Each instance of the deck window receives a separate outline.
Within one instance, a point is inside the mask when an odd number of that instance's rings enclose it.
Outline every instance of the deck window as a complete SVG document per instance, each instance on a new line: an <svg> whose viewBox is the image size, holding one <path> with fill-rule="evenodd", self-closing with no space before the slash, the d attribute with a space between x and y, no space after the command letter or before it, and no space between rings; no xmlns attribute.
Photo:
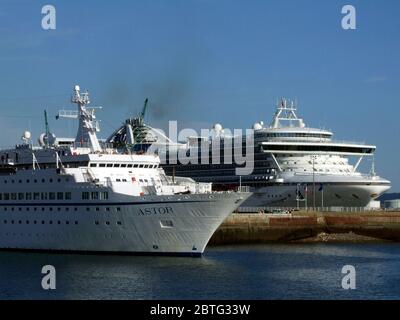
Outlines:
<svg viewBox="0 0 400 320"><path fill-rule="evenodd" d="M99 199L103 200L107 200L108 198L108 192L106 191L102 192L101 191L100 196L101 198Z"/></svg>

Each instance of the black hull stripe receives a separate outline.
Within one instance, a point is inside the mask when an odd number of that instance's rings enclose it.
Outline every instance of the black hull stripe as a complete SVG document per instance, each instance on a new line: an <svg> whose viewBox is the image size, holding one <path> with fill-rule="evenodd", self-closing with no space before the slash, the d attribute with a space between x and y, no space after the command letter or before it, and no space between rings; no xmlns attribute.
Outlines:
<svg viewBox="0 0 400 320"><path fill-rule="evenodd" d="M163 256L186 257L201 257L203 253L197 252L144 252L114 251L96 251L74 250L64 250L56 249L58 250L50 249L36 249L14 248L0 248L0 252L3 251L34 253L43 253L66 254L91 255L101 255L134 256Z"/></svg>

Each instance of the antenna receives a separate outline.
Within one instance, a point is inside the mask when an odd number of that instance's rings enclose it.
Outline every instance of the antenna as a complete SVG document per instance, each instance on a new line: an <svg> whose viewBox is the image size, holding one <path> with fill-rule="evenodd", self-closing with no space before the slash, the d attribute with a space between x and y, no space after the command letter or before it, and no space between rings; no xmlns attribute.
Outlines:
<svg viewBox="0 0 400 320"><path fill-rule="evenodd" d="M45 127L45 134L47 138L45 142L46 143L46 147L49 147L49 141L50 133L48 121L47 114L46 110L44 110Z"/></svg>

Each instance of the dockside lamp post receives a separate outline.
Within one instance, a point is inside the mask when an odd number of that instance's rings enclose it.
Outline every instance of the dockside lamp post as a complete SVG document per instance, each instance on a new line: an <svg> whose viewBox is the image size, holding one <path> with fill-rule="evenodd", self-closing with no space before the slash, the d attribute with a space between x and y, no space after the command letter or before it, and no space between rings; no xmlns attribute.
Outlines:
<svg viewBox="0 0 400 320"><path fill-rule="evenodd" d="M313 155L311 156L312 160L312 165L313 175L312 173L313 181L313 209L315 212L316 208L316 193L315 176L315 163L316 155Z"/></svg>

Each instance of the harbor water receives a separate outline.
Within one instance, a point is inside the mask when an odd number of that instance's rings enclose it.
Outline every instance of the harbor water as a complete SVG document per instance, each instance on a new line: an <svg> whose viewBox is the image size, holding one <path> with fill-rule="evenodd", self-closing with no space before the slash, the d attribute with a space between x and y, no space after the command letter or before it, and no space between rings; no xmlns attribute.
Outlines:
<svg viewBox="0 0 400 320"><path fill-rule="evenodd" d="M202 258L97 255L36 253L19 252L0 252L0 299L193 299L400 299L400 243L366 244L327 244L285 244L241 246L228 246L208 247ZM43 275L40 271L44 265L53 265L56 270L56 290L43 290L41 284ZM356 271L356 289L346 290L342 288L342 268L346 265L353 265Z"/></svg>

